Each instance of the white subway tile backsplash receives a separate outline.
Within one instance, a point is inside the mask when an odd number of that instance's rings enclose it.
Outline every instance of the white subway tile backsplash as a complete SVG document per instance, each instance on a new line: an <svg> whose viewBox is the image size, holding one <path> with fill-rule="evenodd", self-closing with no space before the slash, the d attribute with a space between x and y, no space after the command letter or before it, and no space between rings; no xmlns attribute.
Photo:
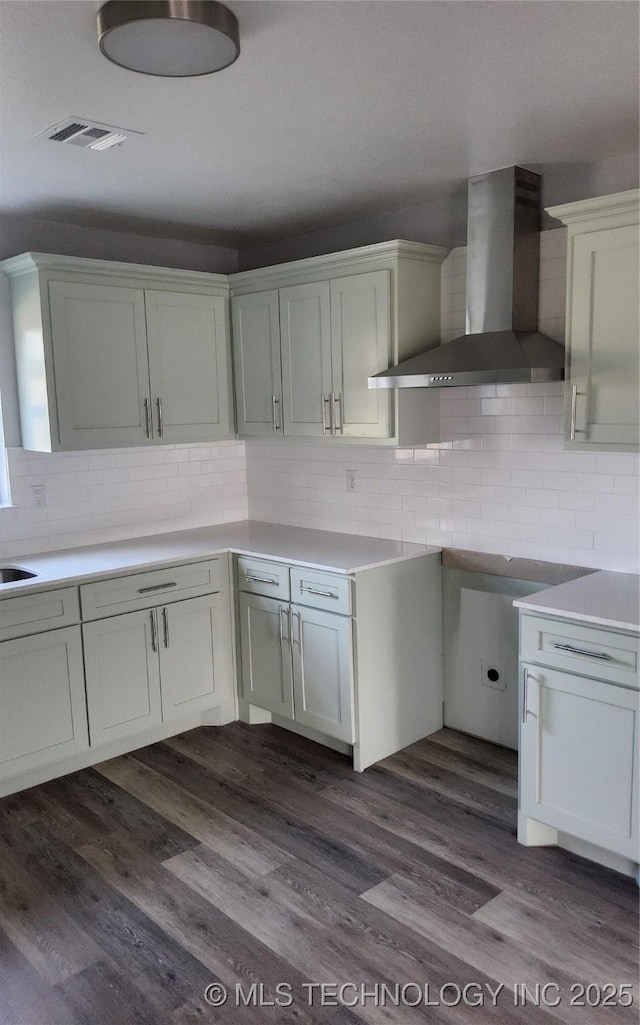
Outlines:
<svg viewBox="0 0 640 1025"><path fill-rule="evenodd" d="M39 454L9 448L8 458L14 508L0 510L0 556L6 558L25 556L31 553L97 543L245 518L247 514L247 487L243 442L225 442L218 445L164 446L147 450L130 449L74 454ZM30 485L43 484L46 490L46 508L33 507Z"/></svg>

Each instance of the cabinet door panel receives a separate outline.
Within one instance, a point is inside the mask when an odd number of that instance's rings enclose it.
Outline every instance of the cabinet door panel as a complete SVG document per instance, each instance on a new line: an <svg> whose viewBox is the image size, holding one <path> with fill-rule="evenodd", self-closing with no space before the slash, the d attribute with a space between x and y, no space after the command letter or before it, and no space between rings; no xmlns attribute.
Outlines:
<svg viewBox="0 0 640 1025"><path fill-rule="evenodd" d="M288 634L288 604L275 599L244 593L239 595L241 635L243 694L246 701L288 718L293 719L293 693L290 648Z"/></svg>
<svg viewBox="0 0 640 1025"><path fill-rule="evenodd" d="M330 292L329 281L290 287L280 290L280 310L284 430L286 434L308 436L321 436L325 434L323 415L323 396L329 396L332 389L330 321ZM326 422L329 423L329 408L326 404Z"/></svg>
<svg viewBox="0 0 640 1025"><path fill-rule="evenodd" d="M337 433L348 437L386 437L390 435L390 392L378 389L370 390L367 383L369 377L388 367L391 350L390 292L390 271L382 270L376 272L352 275L331 281L331 329L333 392L341 397L339 411L336 416Z"/></svg>
<svg viewBox="0 0 640 1025"><path fill-rule="evenodd" d="M145 294L151 389L154 418L154 439L168 443L214 440L230 434L228 393L227 328L226 305L223 297L154 290L147 290Z"/></svg>
<svg viewBox="0 0 640 1025"><path fill-rule="evenodd" d="M277 289L253 294L234 297L232 301L233 333L237 426L239 435L260 436L282 433L282 400L280 340L279 302Z"/></svg>
<svg viewBox="0 0 640 1025"><path fill-rule="evenodd" d="M49 294L60 444L66 449L93 448L147 444L144 401L149 395L147 348L143 291L135 289L55 281L49 283Z"/></svg>
<svg viewBox="0 0 640 1025"><path fill-rule="evenodd" d="M130 613L83 625L88 712L91 742L92 746L143 731L160 724L162 720L161 709L159 659L157 648L157 635L153 625L154 610Z"/></svg>
<svg viewBox="0 0 640 1025"><path fill-rule="evenodd" d="M351 622L349 618L313 609L292 605L293 655L295 719L337 739L353 742L354 734Z"/></svg>
<svg viewBox="0 0 640 1025"><path fill-rule="evenodd" d="M571 296L570 355L570 384L577 387L577 440L595 443L638 445L640 405L638 383L640 372L639 307L639 283L640 273L637 226L598 231L577 236L573 241L573 276Z"/></svg>
<svg viewBox="0 0 640 1025"><path fill-rule="evenodd" d="M525 815L622 855L638 857L638 692L617 686L531 665L524 665L527 676L526 722L522 724L520 757L521 807Z"/></svg>
<svg viewBox="0 0 640 1025"><path fill-rule="evenodd" d="M209 709L219 704L223 697L229 697L232 690L232 679L229 655L230 640L224 626L224 616L227 608L225 595L217 593L164 606L158 610L160 633L160 666L163 721L187 715L194 711Z"/></svg>
<svg viewBox="0 0 640 1025"><path fill-rule="evenodd" d="M88 747L88 737L80 627L70 627L0 644L0 779L50 763Z"/></svg>

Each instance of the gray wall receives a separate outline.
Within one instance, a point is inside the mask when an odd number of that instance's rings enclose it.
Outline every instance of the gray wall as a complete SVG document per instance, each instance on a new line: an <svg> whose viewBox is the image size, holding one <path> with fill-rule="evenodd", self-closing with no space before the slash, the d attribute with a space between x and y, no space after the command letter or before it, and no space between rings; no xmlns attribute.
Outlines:
<svg viewBox="0 0 640 1025"><path fill-rule="evenodd" d="M454 195L419 205L381 212L367 217L274 242L242 248L239 253L239 265L241 270L270 265L398 238L450 247L466 245L466 182ZM549 206L637 188L639 183L638 153L634 151L602 162L586 165L560 165L551 168L522 160L524 165L543 174L543 206ZM559 223L544 215L543 228L557 227Z"/></svg>

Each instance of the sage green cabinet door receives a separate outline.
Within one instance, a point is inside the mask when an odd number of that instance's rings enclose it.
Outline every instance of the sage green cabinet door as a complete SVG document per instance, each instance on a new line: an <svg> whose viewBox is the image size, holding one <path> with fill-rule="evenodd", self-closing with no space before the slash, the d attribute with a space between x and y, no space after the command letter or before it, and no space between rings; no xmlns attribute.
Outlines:
<svg viewBox="0 0 640 1025"><path fill-rule="evenodd" d="M88 748L88 738L80 628L75 626L0 643L0 781L15 774L48 764Z"/></svg>
<svg viewBox="0 0 640 1025"><path fill-rule="evenodd" d="M314 609L293 605L291 609L295 719L332 737L352 743L355 738L351 632L353 627L350 618Z"/></svg>
<svg viewBox="0 0 640 1025"><path fill-rule="evenodd" d="M636 860L638 855L638 790L640 783L639 764L638 691L526 663L522 668L526 678L520 740L520 806L524 815L607 849Z"/></svg>
<svg viewBox="0 0 640 1025"><path fill-rule="evenodd" d="M83 625L83 630L87 699L91 745L94 746L144 731L162 723L157 615L156 610L146 610L108 618Z"/></svg>
<svg viewBox="0 0 640 1025"><path fill-rule="evenodd" d="M61 446L66 449L96 448L147 444L147 440L144 399L149 400L149 385L144 297L142 290L52 280L49 284L49 295L59 438Z"/></svg>
<svg viewBox="0 0 640 1025"><path fill-rule="evenodd" d="M284 434L301 436L322 436L328 432L330 420L329 402L332 389L330 315L330 290L329 281L288 287L280 290L280 316Z"/></svg>
<svg viewBox="0 0 640 1025"><path fill-rule="evenodd" d="M242 666L243 696L246 701L290 719L294 717L291 655L288 632L290 628L289 605L276 599L244 593L239 595Z"/></svg>
<svg viewBox="0 0 640 1025"><path fill-rule="evenodd" d="M390 433L390 391L368 389L368 378L389 366L391 351L390 271L382 270L370 273L352 275L332 280L330 284L331 302L331 328L333 416L336 435L348 437L388 437Z"/></svg>
<svg viewBox="0 0 640 1025"><path fill-rule="evenodd" d="M158 609L160 644L160 665L162 708L162 717L164 722L201 710L212 708L220 703L223 696L228 698L232 683L230 660L230 639L224 625L226 601L221 593L175 602Z"/></svg>
<svg viewBox="0 0 640 1025"><path fill-rule="evenodd" d="M619 446L637 446L639 441L640 368L639 291L640 269L637 225L579 234L574 238L569 333L569 386L574 389L576 442L597 443ZM570 410L566 421L570 425Z"/></svg>
<svg viewBox="0 0 640 1025"><path fill-rule="evenodd" d="M232 330L234 361L237 428L239 435L256 436L281 435L283 427L282 418L282 382L280 348L280 322L278 290L273 290L253 294L237 296L232 299Z"/></svg>
<svg viewBox="0 0 640 1025"><path fill-rule="evenodd" d="M229 436L231 431L229 401L229 370L227 356L228 338L226 304L223 297L154 290L146 290L145 295L150 379L154 421L153 433L155 442L173 443L207 441Z"/></svg>

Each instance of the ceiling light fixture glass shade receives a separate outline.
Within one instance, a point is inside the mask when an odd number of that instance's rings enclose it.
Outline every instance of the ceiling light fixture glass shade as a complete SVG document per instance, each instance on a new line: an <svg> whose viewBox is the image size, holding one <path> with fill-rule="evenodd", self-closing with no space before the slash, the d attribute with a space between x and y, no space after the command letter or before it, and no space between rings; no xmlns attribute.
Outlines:
<svg viewBox="0 0 640 1025"><path fill-rule="evenodd" d="M167 77L188 77L210 74L229 66L237 59L240 51L238 20L226 6L216 0L109 0L98 10L97 21L99 47L104 56L117 65L144 74Z"/></svg>

